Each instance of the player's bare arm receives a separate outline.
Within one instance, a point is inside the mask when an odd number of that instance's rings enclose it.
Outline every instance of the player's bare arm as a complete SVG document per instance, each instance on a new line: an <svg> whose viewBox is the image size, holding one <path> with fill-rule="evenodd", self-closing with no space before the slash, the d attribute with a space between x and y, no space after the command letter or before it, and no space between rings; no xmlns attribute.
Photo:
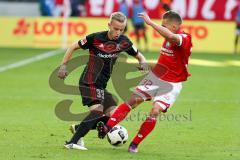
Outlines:
<svg viewBox="0 0 240 160"><path fill-rule="evenodd" d="M145 57L141 54L143 53L138 52L138 54L134 57L138 60L139 64L142 63L147 63Z"/></svg>
<svg viewBox="0 0 240 160"><path fill-rule="evenodd" d="M77 42L73 43L72 45L70 45L65 54L63 59L62 64L67 64L67 63L71 58L72 55L75 50L80 49L80 47L78 43L79 42Z"/></svg>
<svg viewBox="0 0 240 160"><path fill-rule="evenodd" d="M79 42L76 42L71 45L69 47L66 52L64 56L60 67L58 73L58 77L62 79L65 79L68 73L67 72L67 68L66 70L67 66L67 62L71 59L72 55L75 50L80 49L80 47L78 43Z"/></svg>
<svg viewBox="0 0 240 160"><path fill-rule="evenodd" d="M142 53L138 52L138 53L135 57L138 61L140 66L139 69L144 71L148 71L149 69L149 67L145 58Z"/></svg>
<svg viewBox="0 0 240 160"><path fill-rule="evenodd" d="M166 28L166 27L159 25L150 19L150 17L145 13L139 13L139 15L138 13L139 17L143 18L146 24L149 25L158 32L158 33L169 41L175 43L179 45L180 43L180 39L178 35L173 33L173 32ZM166 21L165 23L167 23Z"/></svg>

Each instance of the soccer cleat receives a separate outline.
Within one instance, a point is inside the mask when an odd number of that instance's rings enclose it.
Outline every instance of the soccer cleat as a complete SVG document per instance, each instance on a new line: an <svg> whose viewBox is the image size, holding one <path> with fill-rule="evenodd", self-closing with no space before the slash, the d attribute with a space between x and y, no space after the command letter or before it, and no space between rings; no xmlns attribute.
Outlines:
<svg viewBox="0 0 240 160"><path fill-rule="evenodd" d="M77 129L79 125L73 124L71 125L69 130L70 130L72 134L75 134ZM85 146L84 142L83 137L81 138L80 139L77 144L79 144L81 146L85 147Z"/></svg>
<svg viewBox="0 0 240 160"><path fill-rule="evenodd" d="M98 137L101 139L103 139L105 137L109 130L108 131L107 125L106 127L102 121L99 121L97 124Z"/></svg>
<svg viewBox="0 0 240 160"><path fill-rule="evenodd" d="M83 138L84 137L81 137L78 142L77 144L85 148L86 148L85 145Z"/></svg>
<svg viewBox="0 0 240 160"><path fill-rule="evenodd" d="M67 143L63 146L67 149L73 149L84 150L88 150L86 147L82 146L79 144L69 143L68 145Z"/></svg>
<svg viewBox="0 0 240 160"><path fill-rule="evenodd" d="M137 149L138 145L137 145L132 142L131 142L130 146L129 144L128 152L133 153L137 153L138 151L138 147Z"/></svg>

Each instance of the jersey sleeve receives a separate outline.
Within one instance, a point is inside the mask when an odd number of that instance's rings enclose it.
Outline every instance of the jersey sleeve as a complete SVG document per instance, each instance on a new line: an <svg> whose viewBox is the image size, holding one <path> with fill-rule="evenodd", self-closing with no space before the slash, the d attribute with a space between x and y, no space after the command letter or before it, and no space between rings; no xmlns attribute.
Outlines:
<svg viewBox="0 0 240 160"><path fill-rule="evenodd" d="M78 41L79 46L83 49L88 49L92 46L95 35L96 34L92 34L88 35L84 38Z"/></svg>
<svg viewBox="0 0 240 160"><path fill-rule="evenodd" d="M136 56L138 53L138 49L133 45L132 44L130 48L126 50L126 53L132 56Z"/></svg>
<svg viewBox="0 0 240 160"><path fill-rule="evenodd" d="M192 43L191 40L191 36L187 34L183 34L185 33L181 34L178 34L178 35L180 39L180 44L177 46L184 47L191 47Z"/></svg>
<svg viewBox="0 0 240 160"><path fill-rule="evenodd" d="M124 46L126 47L125 50L125 51L128 55L135 56L138 54L138 50L137 49L129 39L125 36L125 42Z"/></svg>

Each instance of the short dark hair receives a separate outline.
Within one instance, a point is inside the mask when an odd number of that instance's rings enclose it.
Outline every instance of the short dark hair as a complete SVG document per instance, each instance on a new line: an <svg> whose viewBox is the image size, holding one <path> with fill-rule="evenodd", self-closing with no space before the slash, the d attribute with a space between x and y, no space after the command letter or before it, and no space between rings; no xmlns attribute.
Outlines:
<svg viewBox="0 0 240 160"><path fill-rule="evenodd" d="M176 12L171 10L166 12L163 14L163 19L167 19L176 21L180 24L182 24L182 20L181 16Z"/></svg>

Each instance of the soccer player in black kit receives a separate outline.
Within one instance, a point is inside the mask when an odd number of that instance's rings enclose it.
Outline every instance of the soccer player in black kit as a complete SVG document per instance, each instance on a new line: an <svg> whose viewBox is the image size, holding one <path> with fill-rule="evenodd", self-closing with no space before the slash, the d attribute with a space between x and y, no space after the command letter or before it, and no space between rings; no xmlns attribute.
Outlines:
<svg viewBox="0 0 240 160"><path fill-rule="evenodd" d="M83 39L79 41L72 44L67 50L64 56L62 63L58 72L58 78L65 79L67 75L67 63L70 59L74 51L78 49L88 49L90 54L89 56L89 60L81 76L79 83L79 87L82 99L83 106L88 106L90 112L80 124L75 126L72 126L72 130L74 134L70 141L66 142L65 148L72 149L87 150L82 139L91 129L96 127L96 125L99 121L103 121L107 122L117 105L111 93L106 90L107 83L110 78L112 71L113 66L121 52L125 52L130 55L136 58L139 62L140 68L144 70L148 70L148 66L144 57L133 45L131 41L123 34L127 21L126 16L120 12L115 12L111 14L110 19L108 26L109 30L101 32L94 33L87 36Z"/></svg>

